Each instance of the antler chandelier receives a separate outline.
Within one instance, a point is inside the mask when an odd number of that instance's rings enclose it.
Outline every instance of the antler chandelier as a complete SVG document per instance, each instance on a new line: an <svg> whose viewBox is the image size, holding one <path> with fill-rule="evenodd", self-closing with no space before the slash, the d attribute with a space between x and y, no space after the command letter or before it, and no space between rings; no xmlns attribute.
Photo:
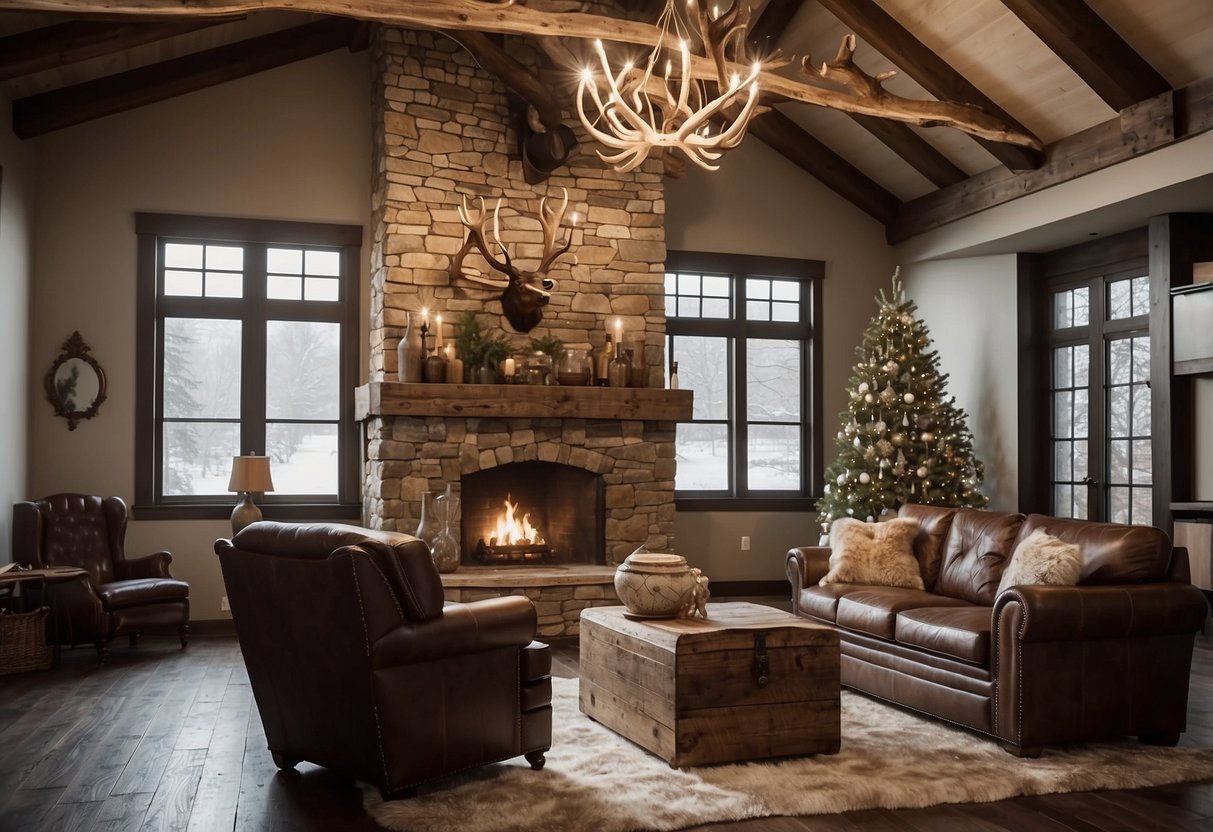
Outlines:
<svg viewBox="0 0 1213 832"><path fill-rule="evenodd" d="M617 153L598 152L599 158L619 172L627 172L642 164L654 148L676 149L702 168L715 171L720 166L713 164L725 151L739 145L756 110L761 63L753 61L750 73L743 79L737 72L729 72L728 62L746 64L744 42L750 9L737 1L722 15L716 8L709 16L695 0L687 0L688 16L696 20L703 49L715 62L719 86L717 97L709 99L702 83L693 77L688 32L674 6L674 0L668 0L657 24L661 34L641 69L629 61L615 74L600 39L593 44L601 69L601 78L588 67L581 72L576 103L579 117L591 137ZM678 70L675 74L668 44L675 37L678 41ZM739 113L731 117L725 110L745 98ZM726 122L718 132L712 133L712 120L719 118ZM592 120L586 113L587 93L596 113ZM666 52L662 77L654 76Z"/></svg>

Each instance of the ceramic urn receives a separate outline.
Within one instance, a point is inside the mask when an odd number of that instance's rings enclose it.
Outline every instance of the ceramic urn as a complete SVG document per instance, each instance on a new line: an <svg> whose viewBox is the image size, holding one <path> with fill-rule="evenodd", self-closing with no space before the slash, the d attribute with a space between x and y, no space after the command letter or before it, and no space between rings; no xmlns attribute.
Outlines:
<svg viewBox="0 0 1213 832"><path fill-rule="evenodd" d="M694 602L698 570L691 569L683 556L667 553L636 552L630 555L616 570L614 584L617 595L630 614L637 617L662 618L673 618Z"/></svg>

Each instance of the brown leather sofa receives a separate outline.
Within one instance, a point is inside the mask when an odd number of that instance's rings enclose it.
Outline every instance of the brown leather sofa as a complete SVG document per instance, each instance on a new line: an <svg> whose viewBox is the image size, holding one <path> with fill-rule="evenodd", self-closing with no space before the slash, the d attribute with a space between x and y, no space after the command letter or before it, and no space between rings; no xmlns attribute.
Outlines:
<svg viewBox="0 0 1213 832"><path fill-rule="evenodd" d="M418 784L491 762L524 755L533 768L541 768L551 743L551 660L548 646L534 641L537 616L531 600L517 596L444 606L442 583L425 544L412 536L333 524L289 524L261 521L244 528L232 539L215 543L244 660L273 759L283 769L305 760L377 785L386 799L410 796Z"/></svg>
<svg viewBox="0 0 1213 832"><path fill-rule="evenodd" d="M789 550L787 561L794 613L835 626L841 638L841 684L992 736L1018 756L1036 756L1044 746L1136 735L1148 743L1174 745L1185 728L1190 667L1195 637L1209 610L1201 591L1190 584L1186 549L1174 548L1160 529L1028 515L904 505L898 514L915 519L921 526L913 547L926 590L842 584L817 585L828 570L829 548L806 547ZM996 594L1001 575L1018 541L1039 528L1065 541L1082 545L1083 567L1078 586L1017 586Z"/></svg>
<svg viewBox="0 0 1213 832"><path fill-rule="evenodd" d="M188 641L189 584L173 578L168 568L173 557L166 551L135 558L125 557L125 534L128 520L127 507L121 498L64 493L13 505L13 557L17 563L34 567L69 566L85 569L88 574L78 579L54 585L49 591L56 611L51 623L57 623L56 644L94 643L101 663L107 661L109 641L125 633L133 647L142 631L157 628L174 630L184 650Z"/></svg>

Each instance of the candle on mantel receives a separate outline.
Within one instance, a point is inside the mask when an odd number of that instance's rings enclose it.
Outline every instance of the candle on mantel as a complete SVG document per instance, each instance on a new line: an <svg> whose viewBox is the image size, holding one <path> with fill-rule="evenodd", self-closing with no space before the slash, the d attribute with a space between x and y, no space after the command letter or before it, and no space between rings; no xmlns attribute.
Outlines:
<svg viewBox="0 0 1213 832"><path fill-rule="evenodd" d="M615 322L615 341L616 345L622 344L622 326L621 319L617 318Z"/></svg>
<svg viewBox="0 0 1213 832"><path fill-rule="evenodd" d="M423 307L422 312L422 327L428 330L429 324L429 319L428 308Z"/></svg>
<svg viewBox="0 0 1213 832"><path fill-rule="evenodd" d="M515 359L511 357L507 357L504 361L503 370L504 374L507 379L512 379L516 371L516 366Z"/></svg>
<svg viewBox="0 0 1213 832"><path fill-rule="evenodd" d="M436 323L435 350L438 351L443 350L442 314L438 314L436 317Z"/></svg>

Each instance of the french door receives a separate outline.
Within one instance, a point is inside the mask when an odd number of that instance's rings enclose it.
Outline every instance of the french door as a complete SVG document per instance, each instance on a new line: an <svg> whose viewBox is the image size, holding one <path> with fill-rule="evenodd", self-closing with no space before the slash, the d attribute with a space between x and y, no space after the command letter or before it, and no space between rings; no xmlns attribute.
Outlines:
<svg viewBox="0 0 1213 832"><path fill-rule="evenodd" d="M1050 381L1049 388L1051 513L1057 516L1147 525L1153 523L1153 464L1151 428L1149 301L1149 278L1141 267L1115 273L1050 281Z"/></svg>

